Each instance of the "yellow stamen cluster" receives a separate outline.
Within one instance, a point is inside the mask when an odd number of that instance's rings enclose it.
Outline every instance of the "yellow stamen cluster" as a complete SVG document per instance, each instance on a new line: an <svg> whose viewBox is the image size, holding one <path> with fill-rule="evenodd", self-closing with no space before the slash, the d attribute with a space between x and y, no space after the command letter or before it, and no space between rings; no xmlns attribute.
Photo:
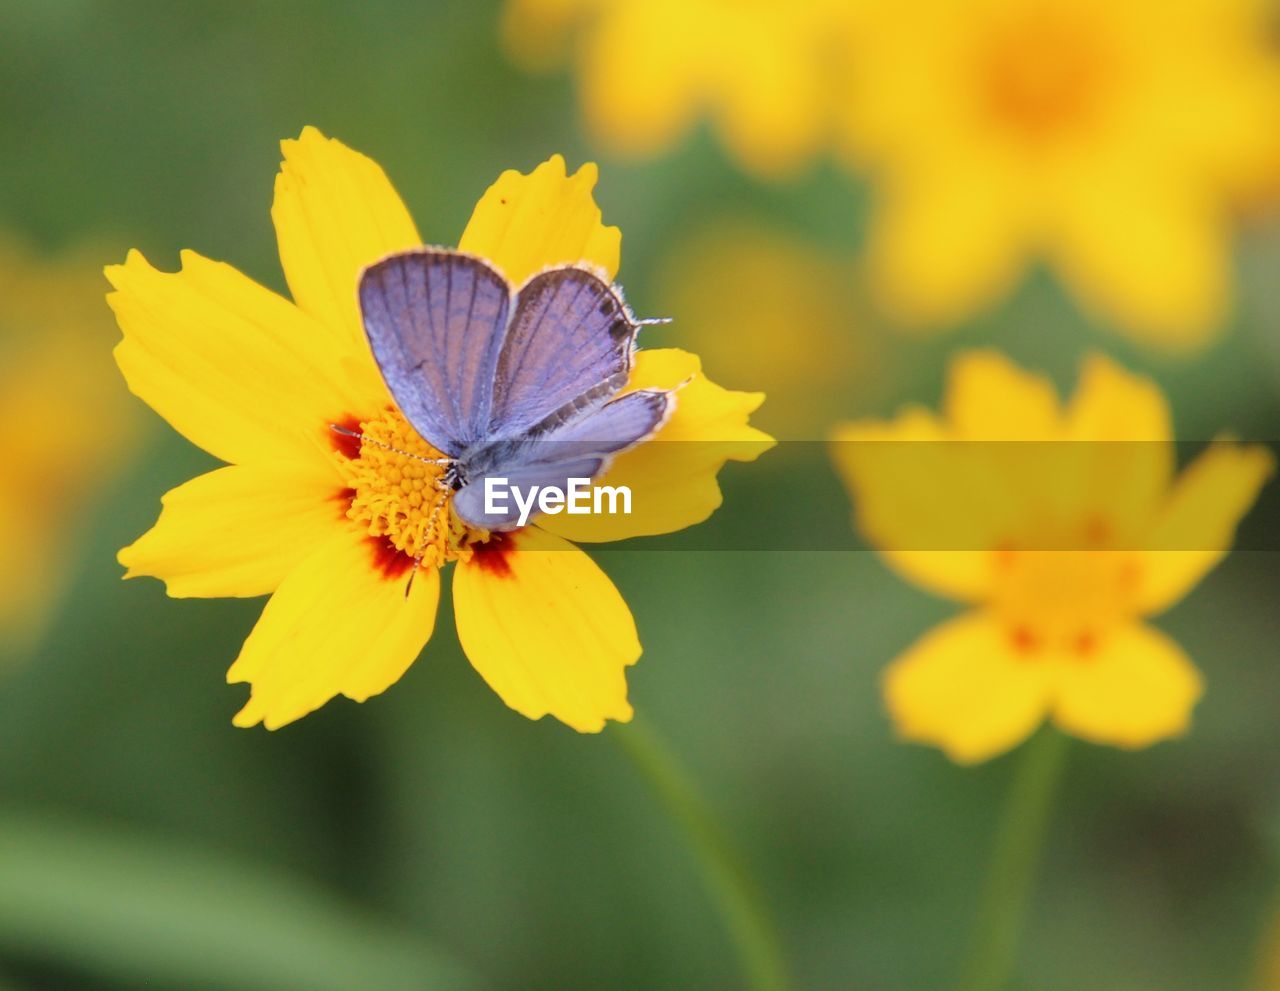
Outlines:
<svg viewBox="0 0 1280 991"><path fill-rule="evenodd" d="M397 410L387 410L381 417L360 423L360 430L359 451L357 458L341 458L341 469L349 487L348 519L367 523L370 536L384 538L390 546L427 566L438 566L465 555L465 544L474 536L450 511L451 490L444 483L445 465L430 462L445 457L421 437Z"/></svg>

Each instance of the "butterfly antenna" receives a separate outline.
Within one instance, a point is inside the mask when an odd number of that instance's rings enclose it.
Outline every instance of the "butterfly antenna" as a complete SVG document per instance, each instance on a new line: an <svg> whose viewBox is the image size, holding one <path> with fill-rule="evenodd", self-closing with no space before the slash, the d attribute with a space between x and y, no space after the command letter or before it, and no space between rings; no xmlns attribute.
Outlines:
<svg viewBox="0 0 1280 991"><path fill-rule="evenodd" d="M636 319L635 323L640 326L661 325L672 323L674 318L670 317L664 317L662 318L652 318Z"/></svg>
<svg viewBox="0 0 1280 991"><path fill-rule="evenodd" d="M454 459L446 458L429 458L399 449L370 437L361 432L352 430L337 424L330 424L330 429L340 435L357 439L364 443L368 443L395 454L411 459L434 465L450 465Z"/></svg>

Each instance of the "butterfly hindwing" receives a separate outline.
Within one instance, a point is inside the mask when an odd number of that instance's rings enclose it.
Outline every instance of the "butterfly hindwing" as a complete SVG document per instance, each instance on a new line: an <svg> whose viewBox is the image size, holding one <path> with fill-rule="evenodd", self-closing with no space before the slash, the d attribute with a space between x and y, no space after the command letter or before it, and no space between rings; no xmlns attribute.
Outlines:
<svg viewBox="0 0 1280 991"><path fill-rule="evenodd" d="M515 516L483 513L485 478L504 477L508 486L519 486L523 492L531 485L554 485L564 490L570 478L598 478L606 469L612 457L655 435L674 409L675 396L668 391L640 390L615 399L550 430L512 442L500 442L478 452L469 481L455 496L454 509L465 522L491 530L514 526Z"/></svg>
<svg viewBox="0 0 1280 991"><path fill-rule="evenodd" d="M423 438L451 457L487 438L493 403L495 374L511 310L511 289L505 278L481 259L444 249L422 248L391 255L363 271L359 284L359 299L364 328L384 380L404 415Z"/></svg>

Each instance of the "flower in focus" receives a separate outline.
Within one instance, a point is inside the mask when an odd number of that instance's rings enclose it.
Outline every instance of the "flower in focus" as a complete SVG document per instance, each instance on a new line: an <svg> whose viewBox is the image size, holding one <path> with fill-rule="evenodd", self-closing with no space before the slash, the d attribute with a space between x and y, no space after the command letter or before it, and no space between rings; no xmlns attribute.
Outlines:
<svg viewBox="0 0 1280 991"><path fill-rule="evenodd" d="M838 0L801 0L788 4L751 0L508 0L501 25L505 46L515 60L532 69L547 69L569 58L574 61L585 120L592 134L611 150L628 155L650 155L666 150L704 114L712 121L727 148L747 170L770 179L793 172L829 142L831 127L831 94L842 48L833 39L841 33L847 5Z"/></svg>
<svg viewBox="0 0 1280 991"><path fill-rule="evenodd" d="M97 334L105 322L98 293L100 274L86 257L41 260L13 239L0 238L0 415L7 427L0 435L0 458L6 467L0 483L0 640L8 648L26 649L43 630L68 574L78 535L76 523L130 456L139 430Z"/></svg>
<svg viewBox="0 0 1280 991"><path fill-rule="evenodd" d="M167 493L156 526L119 555L129 574L161 577L171 596L271 596L227 678L250 684L250 696L234 723L279 728L340 694L360 702L392 685L415 659L434 629L442 567L453 562L454 609L460 642L473 666L507 704L532 719L548 714L583 732L631 717L624 671L642 651L630 612L614 586L590 558L565 540L610 540L677 530L704 520L720 503L716 474L727 459L751 460L770 440L746 424L761 395L726 391L704 377L696 356L676 349L638 351L627 389L681 387L677 409L655 438L618 457L601 483L632 486L632 515L549 517L515 532L491 534L466 527L451 509L452 492L438 481L445 468L412 457L438 457L396 408L373 360L359 314L355 288L364 266L422 241L408 213L379 165L311 128L285 143L272 212L291 303L225 265L185 251L179 273L159 273L137 252L106 272L116 291L108 297L124 334L115 355L131 389L187 438L229 464ZM506 171L478 202L458 246L495 264L516 285L548 265L588 261L613 276L619 263L620 233L603 225L592 196L594 165L566 177L563 159L555 156L527 175Z"/></svg>
<svg viewBox="0 0 1280 991"><path fill-rule="evenodd" d="M805 441L821 438L851 390L865 385L877 370L870 338L849 331L855 305L842 261L798 238L740 218L719 218L674 248L663 259L652 290L660 311L674 318L674 326L709 363L734 380L755 383L772 398L760 421L774 434Z"/></svg>
<svg viewBox="0 0 1280 991"><path fill-rule="evenodd" d="M1147 343L1179 349L1201 345L1222 326L1230 307L1232 211L1273 184L1280 132L1280 76L1268 4L1254 0L1187 0L1114 3L1103 0L915 0L865 4L855 32L858 46L844 127L852 161L873 171L880 195L869 248L869 269L886 308L902 322L945 326L972 316L1011 289L1034 260L1049 264L1085 307Z"/></svg>
<svg viewBox="0 0 1280 991"><path fill-rule="evenodd" d="M1199 673L1176 643L1143 621L1179 601L1228 551L1235 529L1275 466L1267 449L1218 440L1177 477L1169 409L1157 386L1097 355L1087 360L1072 401L1060 404L1049 381L1019 369L995 352L965 354L953 363L942 415L912 406L891 422L859 422L841 426L833 436L833 457L855 503L857 525L891 567L925 589L967 604L970 610L927 633L890 666L883 681L888 710L901 737L941 747L956 762L978 762L1016 746L1048 718L1060 729L1091 741L1127 748L1142 747L1183 732L1202 689Z"/></svg>

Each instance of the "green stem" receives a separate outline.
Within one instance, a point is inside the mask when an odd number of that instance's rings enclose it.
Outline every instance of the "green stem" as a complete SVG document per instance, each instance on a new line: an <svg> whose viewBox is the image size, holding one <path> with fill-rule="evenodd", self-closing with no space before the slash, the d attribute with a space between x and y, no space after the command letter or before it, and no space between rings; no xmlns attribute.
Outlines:
<svg viewBox="0 0 1280 991"><path fill-rule="evenodd" d="M669 746L648 725L637 717L631 723L614 727L611 734L649 784L683 834L702 876L702 881L735 946L748 987L754 991L785 991L789 984L780 943L766 903L729 838Z"/></svg>
<svg viewBox="0 0 1280 991"><path fill-rule="evenodd" d="M969 952L958 987L959 991L1005 991L1013 971L1029 897L1034 884L1053 802L1065 763L1068 738L1049 727L1025 745L1011 783L998 828L982 901L978 910Z"/></svg>

